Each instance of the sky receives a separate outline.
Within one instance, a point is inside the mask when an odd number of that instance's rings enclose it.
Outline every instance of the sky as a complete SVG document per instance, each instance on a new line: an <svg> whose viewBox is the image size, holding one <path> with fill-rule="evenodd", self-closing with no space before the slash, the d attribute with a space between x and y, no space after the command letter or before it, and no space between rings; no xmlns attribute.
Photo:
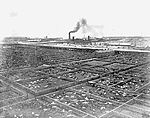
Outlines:
<svg viewBox="0 0 150 118"><path fill-rule="evenodd" d="M11 36L15 36L38 37L46 37L44 36L53 37L59 37L68 38L68 31L73 30L76 24L81 18L86 18L88 25L96 25L103 26L102 32L104 36L150 36L150 18L149 13L150 9L149 4L149 0L1 0L0 3L0 38Z"/></svg>

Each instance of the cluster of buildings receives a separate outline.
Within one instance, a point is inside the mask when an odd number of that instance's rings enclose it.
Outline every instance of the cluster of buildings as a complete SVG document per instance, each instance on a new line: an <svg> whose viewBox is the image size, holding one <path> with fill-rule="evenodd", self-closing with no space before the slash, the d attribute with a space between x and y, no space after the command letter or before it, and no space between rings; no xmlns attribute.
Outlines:
<svg viewBox="0 0 150 118"><path fill-rule="evenodd" d="M89 36L85 38L75 38L73 37L69 39L64 39L60 37L56 38L47 38L49 37L41 38L37 38L19 37L6 37L4 41L6 43L12 44L13 43L21 43L40 44L58 45L62 46L63 45L67 46L72 45L87 47L97 47L101 48L118 49L137 49L135 48L142 49L150 49L150 37L107 37L97 38L93 38Z"/></svg>

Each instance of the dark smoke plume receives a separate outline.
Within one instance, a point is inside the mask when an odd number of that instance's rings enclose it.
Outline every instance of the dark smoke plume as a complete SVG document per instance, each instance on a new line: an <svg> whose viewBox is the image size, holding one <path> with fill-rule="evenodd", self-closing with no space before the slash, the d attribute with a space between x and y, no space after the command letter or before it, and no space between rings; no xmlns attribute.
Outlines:
<svg viewBox="0 0 150 118"><path fill-rule="evenodd" d="M81 21L81 25L83 26L87 26L87 22L86 19L82 18Z"/></svg>
<svg viewBox="0 0 150 118"><path fill-rule="evenodd" d="M76 32L80 29L81 25L80 27L80 22L77 22L77 24L73 31L70 31L69 34L69 40L71 37L71 33L75 33Z"/></svg>
<svg viewBox="0 0 150 118"><path fill-rule="evenodd" d="M85 34L89 32L90 32L96 36L99 36L97 35L101 33L99 33L94 29L103 29L103 27L101 26L95 25L97 26L88 25L86 19L83 18L79 21L78 21L76 26L73 31L70 31L69 34L69 40L71 37L71 33L75 33L76 32L81 28L82 28L82 33Z"/></svg>
<svg viewBox="0 0 150 118"><path fill-rule="evenodd" d="M86 19L83 18L79 21L78 21L76 26L73 31L70 31L70 33L74 33L78 31L80 28L80 27L85 26L87 26L87 22Z"/></svg>
<svg viewBox="0 0 150 118"><path fill-rule="evenodd" d="M75 31L78 31L79 30L81 26L80 27L80 22L77 22L77 24L75 28Z"/></svg>
<svg viewBox="0 0 150 118"><path fill-rule="evenodd" d="M73 31L70 31L70 33L72 33L76 32L80 29L81 25L80 27L80 22L77 22L77 24Z"/></svg>
<svg viewBox="0 0 150 118"><path fill-rule="evenodd" d="M82 27L87 26L87 22L86 19L83 18L79 21L78 21L76 26L73 31L70 31L69 34L69 40L71 37L71 33L75 33L76 32Z"/></svg>

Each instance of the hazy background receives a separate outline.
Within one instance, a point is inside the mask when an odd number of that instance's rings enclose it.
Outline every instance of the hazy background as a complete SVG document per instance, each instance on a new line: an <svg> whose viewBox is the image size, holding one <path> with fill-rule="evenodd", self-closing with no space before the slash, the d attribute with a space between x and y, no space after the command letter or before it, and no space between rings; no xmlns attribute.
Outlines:
<svg viewBox="0 0 150 118"><path fill-rule="evenodd" d="M91 25L103 25L103 36L115 36L126 35L131 36L135 35L142 36L150 36L150 19L149 15L150 9L149 4L149 0L0 0L0 38L8 36L16 36L39 37L45 37L46 35L49 37L59 37L68 38L68 32L75 27L77 21L83 18L87 19L87 23Z"/></svg>

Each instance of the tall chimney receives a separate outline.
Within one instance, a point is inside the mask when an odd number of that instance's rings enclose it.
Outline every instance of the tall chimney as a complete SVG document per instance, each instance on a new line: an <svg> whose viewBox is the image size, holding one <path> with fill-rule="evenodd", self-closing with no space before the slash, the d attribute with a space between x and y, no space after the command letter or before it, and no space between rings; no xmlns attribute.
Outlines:
<svg viewBox="0 0 150 118"><path fill-rule="evenodd" d="M71 39L71 32L69 32L69 39Z"/></svg>
<svg viewBox="0 0 150 118"><path fill-rule="evenodd" d="M77 24L74 30L69 32L69 39L71 39L71 33L73 33L77 32L80 28L81 27L80 22L77 22Z"/></svg>
<svg viewBox="0 0 150 118"><path fill-rule="evenodd" d="M78 31L70 31L69 34L69 39L71 39L71 33L74 33Z"/></svg>
<svg viewBox="0 0 150 118"><path fill-rule="evenodd" d="M90 38L90 36L88 36L88 41Z"/></svg>

